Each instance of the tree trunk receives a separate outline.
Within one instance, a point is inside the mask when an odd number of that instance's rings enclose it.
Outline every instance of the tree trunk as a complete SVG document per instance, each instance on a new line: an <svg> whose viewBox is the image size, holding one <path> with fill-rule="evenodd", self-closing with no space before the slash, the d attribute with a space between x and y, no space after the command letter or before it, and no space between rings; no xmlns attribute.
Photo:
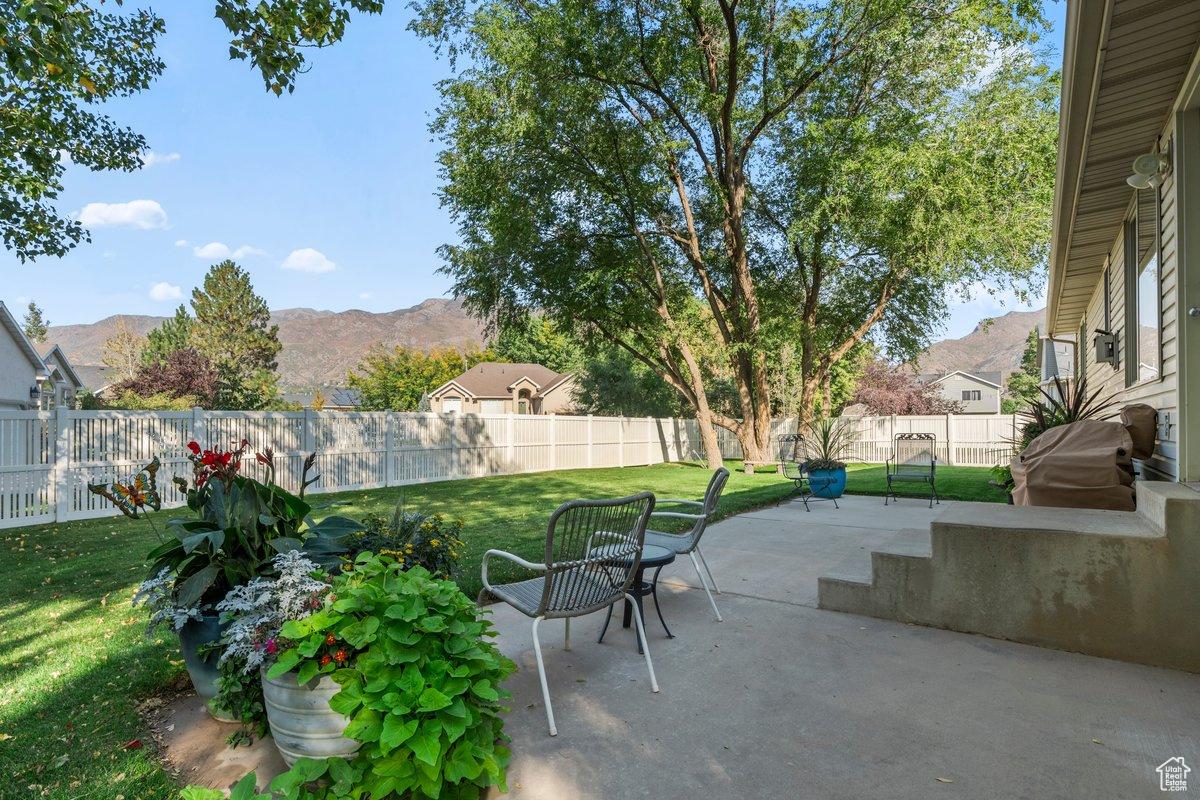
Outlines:
<svg viewBox="0 0 1200 800"><path fill-rule="evenodd" d="M713 422L712 413L705 402L702 408L698 408L696 416L700 435L708 467L714 470L723 466L723 456L716 431Z"/></svg>

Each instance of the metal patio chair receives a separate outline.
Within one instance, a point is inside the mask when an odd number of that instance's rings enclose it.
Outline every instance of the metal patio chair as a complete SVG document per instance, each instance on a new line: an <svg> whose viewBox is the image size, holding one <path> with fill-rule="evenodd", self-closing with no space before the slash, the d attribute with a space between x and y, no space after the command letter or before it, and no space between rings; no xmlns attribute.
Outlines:
<svg viewBox="0 0 1200 800"><path fill-rule="evenodd" d="M532 636L550 734L557 734L538 633L539 625L544 619L565 619L565 649L570 649L570 619L606 609L624 598L633 604L638 636L643 646L652 692L659 691L646 639L643 620L629 591L639 564L649 516L655 505L654 495L648 491L633 496L612 500L576 500L560 506L551 516L547 531L544 563L532 563L505 551L492 549L484 554L482 568L484 592L492 595L533 619ZM489 580L489 562L494 557L503 558L525 568L542 572L538 577L509 584L493 585Z"/></svg>
<svg viewBox="0 0 1200 800"><path fill-rule="evenodd" d="M658 499L656 505L675 504L699 509L698 513L689 513L670 511L654 511L650 518L663 518L692 520L694 524L690 530L682 533L674 533L646 530L645 543L664 547L680 555L688 555L707 594L717 620L723 619L715 603L712 591L721 592L700 549L700 541L717 508L720 496L730 475L728 470L722 467L714 471L702 500ZM710 591L709 580L713 584Z"/></svg>
<svg viewBox="0 0 1200 800"><path fill-rule="evenodd" d="M809 500L832 500L836 508L840 509L836 497L824 497L814 494L811 482L806 449L803 435L798 433L783 434L778 437L779 460L783 466L783 475L795 483L794 494L799 496L804 503L806 512L810 511ZM825 484L818 481L817 489L823 489Z"/></svg>
<svg viewBox="0 0 1200 800"><path fill-rule="evenodd" d="M935 485L936 471L936 435L931 433L903 433L895 435L893 454L887 460L885 465L887 486L885 494L885 506L889 498L899 500L899 495L895 492L894 485L901 483L925 483L929 486L930 509L935 501L940 504Z"/></svg>

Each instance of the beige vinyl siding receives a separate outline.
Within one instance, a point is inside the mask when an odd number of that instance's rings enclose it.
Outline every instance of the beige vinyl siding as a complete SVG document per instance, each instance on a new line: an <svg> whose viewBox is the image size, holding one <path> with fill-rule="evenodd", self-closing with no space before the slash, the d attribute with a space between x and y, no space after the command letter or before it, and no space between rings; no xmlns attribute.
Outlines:
<svg viewBox="0 0 1200 800"><path fill-rule="evenodd" d="M1177 472L1177 425L1178 419L1177 381L1179 365L1177 356L1176 325L1177 316L1176 287L1177 270L1176 203L1174 174L1168 176L1162 188L1162 249L1160 257L1161 335L1161 377L1125 387L1127 359L1137 357L1136 352L1130 352L1126 306L1127 298L1124 225L1108 250L1110 293L1110 322L1113 330L1119 333L1120 364L1118 369L1096 362L1093 341L1095 329L1104 328L1104 285L1102 280L1097 283L1088 305L1084 325L1087 334L1082 359L1086 366L1089 394L1099 389L1118 398L1118 406L1136 402L1146 403L1159 410L1159 428L1155 456L1142 465L1143 478L1175 479ZM1128 215L1132 216L1135 206L1134 190L1130 189ZM1169 127L1163 141L1172 134Z"/></svg>

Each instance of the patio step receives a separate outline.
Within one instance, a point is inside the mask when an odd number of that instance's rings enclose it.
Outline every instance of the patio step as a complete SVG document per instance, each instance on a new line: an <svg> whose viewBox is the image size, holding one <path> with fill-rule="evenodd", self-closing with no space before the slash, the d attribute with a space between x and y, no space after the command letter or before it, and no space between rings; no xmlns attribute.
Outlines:
<svg viewBox="0 0 1200 800"><path fill-rule="evenodd" d="M863 565L825 575L818 582L819 608L962 631L1119 659L1200 671L1200 640L1178 635L1200 616L1200 593L1195 592L1195 574L1200 571L1200 494L1177 484L1140 484L1138 512L1000 506L974 503L953 503L933 520L928 531L904 530L871 554L869 574Z"/></svg>
<svg viewBox="0 0 1200 800"><path fill-rule="evenodd" d="M926 570L932 557L930 530L902 529L890 540L871 552L869 568L865 561L840 566L818 579L818 595L820 608L889 618L902 604L901 599L910 571Z"/></svg>

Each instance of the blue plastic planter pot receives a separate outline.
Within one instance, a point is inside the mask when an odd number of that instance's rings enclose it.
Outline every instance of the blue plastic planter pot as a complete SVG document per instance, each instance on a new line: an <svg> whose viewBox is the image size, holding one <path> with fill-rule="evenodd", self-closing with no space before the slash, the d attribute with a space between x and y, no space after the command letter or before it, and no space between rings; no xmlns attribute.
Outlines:
<svg viewBox="0 0 1200 800"><path fill-rule="evenodd" d="M844 467L833 470L812 470L809 474L809 485L814 496L824 498L837 498L843 495L846 484L846 471Z"/></svg>

